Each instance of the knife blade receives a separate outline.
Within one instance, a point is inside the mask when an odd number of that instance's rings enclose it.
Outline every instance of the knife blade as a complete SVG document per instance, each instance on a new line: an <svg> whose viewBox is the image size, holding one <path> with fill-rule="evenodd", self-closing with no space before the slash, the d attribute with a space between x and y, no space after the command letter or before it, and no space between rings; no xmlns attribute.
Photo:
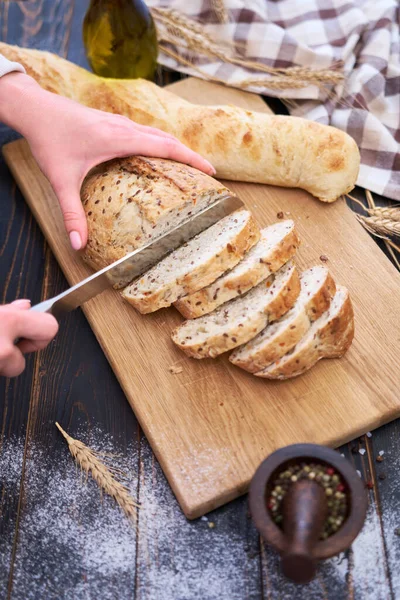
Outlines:
<svg viewBox="0 0 400 600"><path fill-rule="evenodd" d="M50 313L59 320L64 314L72 311L110 287L118 289L125 286L153 266L169 253L196 235L213 225L222 218L243 207L243 203L239 198L231 196L225 196L185 220L171 230L160 236L92 275L58 295L33 306L33 311Z"/></svg>

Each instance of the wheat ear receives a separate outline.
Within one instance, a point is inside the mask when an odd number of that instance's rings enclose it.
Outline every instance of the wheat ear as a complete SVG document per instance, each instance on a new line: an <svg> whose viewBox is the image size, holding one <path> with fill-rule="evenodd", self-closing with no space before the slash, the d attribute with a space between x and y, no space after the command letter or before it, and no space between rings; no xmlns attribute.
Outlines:
<svg viewBox="0 0 400 600"><path fill-rule="evenodd" d="M389 218L383 218L376 216L365 217L361 215L356 216L360 222L361 221L365 228L372 233L382 236L384 239L388 236L400 236L400 221L398 220L396 221Z"/></svg>
<svg viewBox="0 0 400 600"><path fill-rule="evenodd" d="M204 25L172 9L153 7L151 11L157 26L158 39L161 51L170 56L184 66L190 66L200 73L204 79L225 83L222 79L212 77L199 66L195 67L192 61L165 45L170 44L185 51L190 51L222 62L231 64L251 70L265 73L270 76L265 78L250 78L242 82L239 87L235 82L235 87L243 88L261 85L277 89L300 88L312 84L324 89L330 85L335 85L344 81L345 75L342 69L343 65L338 62L329 69L315 69L304 67L275 68L262 63L244 58L236 53L236 47L245 46L240 43L231 43L223 41L218 43L208 34L204 30ZM223 0L213 0L213 6L223 21L229 16L224 6Z"/></svg>
<svg viewBox="0 0 400 600"><path fill-rule="evenodd" d="M366 230L376 237L383 239L386 247L398 269L400 270L400 263L394 251L400 254L400 247L387 237L389 235L393 236L395 235L400 236L400 209L396 207L377 207L371 192L366 190L366 197L368 204L368 208L358 199L348 194L348 198L361 206L371 217L366 217L357 214L356 217Z"/></svg>
<svg viewBox="0 0 400 600"><path fill-rule="evenodd" d="M120 473L119 469L107 466L99 459L97 453L78 440L74 439L65 432L57 421L55 424L67 442L71 454L76 462L85 473L91 475L102 491L111 496L122 509L127 517L132 521L136 523L137 519L137 509L141 506L134 501L126 487L115 478Z"/></svg>
<svg viewBox="0 0 400 600"><path fill-rule="evenodd" d="M367 189L366 194L369 206L369 209L360 201L352 196L348 195L350 199L360 205L369 216L357 215L357 218L368 231L373 234L386 240L388 236L400 236L400 208L396 207L377 207L375 204L371 193Z"/></svg>

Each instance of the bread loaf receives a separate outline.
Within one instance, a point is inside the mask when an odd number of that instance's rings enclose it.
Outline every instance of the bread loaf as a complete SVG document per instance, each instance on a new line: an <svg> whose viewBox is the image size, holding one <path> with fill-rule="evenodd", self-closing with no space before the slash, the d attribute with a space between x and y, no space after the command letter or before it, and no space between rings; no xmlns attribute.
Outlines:
<svg viewBox="0 0 400 600"><path fill-rule="evenodd" d="M182 296L196 291L209 284L220 276L225 271L233 267L242 259L244 255L259 239L260 231L250 212L246 210L239 210L225 217L212 226L190 240L184 245L172 252L123 291L123 297L143 314L153 312L161 308L169 306Z"/></svg>
<svg viewBox="0 0 400 600"><path fill-rule="evenodd" d="M278 360L261 371L257 372L256 376L269 379L288 379L299 375L310 369L322 358L341 358L351 345L354 335L354 314L348 290L342 286L337 286L337 290L329 309L318 319L314 323L298 344L288 353Z"/></svg>
<svg viewBox="0 0 400 600"><path fill-rule="evenodd" d="M254 112L233 106L202 106L190 103L148 81L140 80L117 80L100 78L77 66L53 54L36 50L25 49L0 43L0 52L9 59L22 63L28 73L33 77L47 90L60 94L97 109L122 114L141 124L153 126L172 134L192 149L207 158L216 168L218 178L302 188L326 203L333 201L353 188L357 179L360 159L356 143L349 135L337 129L300 118L287 116L277 116Z"/></svg>
<svg viewBox="0 0 400 600"><path fill-rule="evenodd" d="M286 354L295 347L311 327L311 323L321 316L329 307L336 290L335 283L327 268L322 266L315 266L303 272L300 278L301 290L296 302L290 311L277 321L269 325L257 336L250 341L233 352L229 358L232 363L252 373L259 371Z"/></svg>
<svg viewBox="0 0 400 600"><path fill-rule="evenodd" d="M219 198L233 194L221 184L211 177L193 168L173 161L153 158L134 157L110 161L94 169L86 178L82 187L81 195L88 222L88 242L83 254L85 261L95 269L100 269L115 261L168 230L171 226L175 226Z"/></svg>
<svg viewBox="0 0 400 600"><path fill-rule="evenodd" d="M262 230L259 242L250 250L239 264L230 271L223 275L209 286L177 301L173 304L185 318L195 318L207 314L226 302L238 296L243 294L275 272L293 257L300 243L292 220L286 220L272 225Z"/></svg>
<svg viewBox="0 0 400 600"><path fill-rule="evenodd" d="M248 341L260 332L268 323L278 319L290 309L298 296L300 289L299 277L295 266L290 262L284 267L244 295L221 306L211 313L196 319L187 321L175 329L172 335L172 340L189 356L199 359L209 357L213 358Z"/></svg>

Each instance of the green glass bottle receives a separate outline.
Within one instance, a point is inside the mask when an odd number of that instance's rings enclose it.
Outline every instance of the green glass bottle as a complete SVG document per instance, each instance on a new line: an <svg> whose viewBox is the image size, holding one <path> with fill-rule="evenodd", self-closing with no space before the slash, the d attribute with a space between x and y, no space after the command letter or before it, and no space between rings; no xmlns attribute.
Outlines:
<svg viewBox="0 0 400 600"><path fill-rule="evenodd" d="M156 30L150 11L142 0L91 0L83 25L83 39L88 60L94 72L99 76L117 78L137 78L154 79L156 69L158 50Z"/></svg>

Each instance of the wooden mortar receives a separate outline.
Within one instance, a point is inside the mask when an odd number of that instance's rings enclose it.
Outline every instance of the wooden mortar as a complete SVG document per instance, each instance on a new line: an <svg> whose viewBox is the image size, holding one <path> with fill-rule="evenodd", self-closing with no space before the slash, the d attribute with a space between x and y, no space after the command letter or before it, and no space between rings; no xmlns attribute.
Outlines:
<svg viewBox="0 0 400 600"><path fill-rule="evenodd" d="M285 576L296 583L307 583L313 579L318 561L338 554L349 548L363 526L367 510L367 494L363 483L356 470L337 452L324 446L309 444L295 444L280 449L269 456L258 468L251 482L249 493L250 511L254 522L263 539L280 553L282 570ZM300 463L317 463L334 469L344 482L347 499L348 511L343 524L337 532L323 540L319 540L327 512L327 505L325 493L321 485L315 481L303 479L291 484L284 498L282 511L283 519L281 530L274 522L267 506L267 499L277 475L286 468Z"/></svg>

